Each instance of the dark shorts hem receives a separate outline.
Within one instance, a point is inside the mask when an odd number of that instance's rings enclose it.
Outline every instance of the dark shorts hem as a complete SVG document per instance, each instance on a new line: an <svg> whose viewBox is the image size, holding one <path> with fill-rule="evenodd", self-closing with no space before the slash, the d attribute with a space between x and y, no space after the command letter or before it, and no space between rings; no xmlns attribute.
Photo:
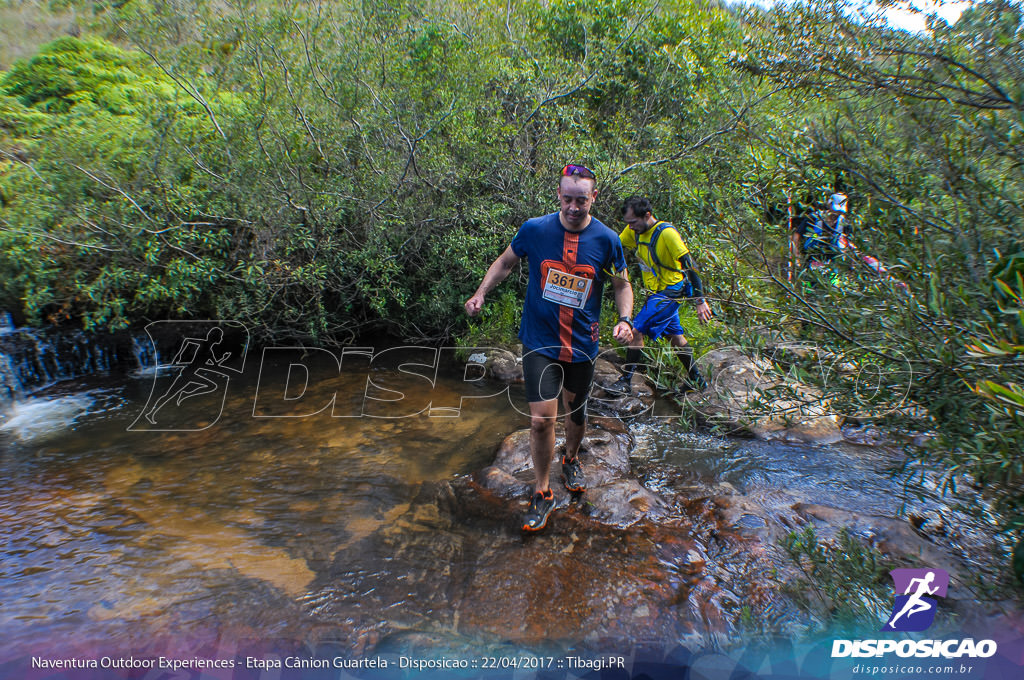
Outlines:
<svg viewBox="0 0 1024 680"><path fill-rule="evenodd" d="M523 357L524 385L528 402L550 401L559 397L563 388L576 395L576 399L589 394L594 374L594 361L566 362L545 356L536 351L527 351Z"/></svg>

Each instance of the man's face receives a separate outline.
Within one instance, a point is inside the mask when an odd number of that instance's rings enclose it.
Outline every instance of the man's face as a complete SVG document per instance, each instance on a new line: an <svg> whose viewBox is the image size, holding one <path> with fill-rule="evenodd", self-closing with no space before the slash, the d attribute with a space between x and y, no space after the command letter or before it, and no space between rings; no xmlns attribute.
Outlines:
<svg viewBox="0 0 1024 680"><path fill-rule="evenodd" d="M558 193L561 216L565 224L572 228L579 228L585 225L589 216L589 212L597 194L594 180L577 176L562 176L559 184Z"/></svg>
<svg viewBox="0 0 1024 680"><path fill-rule="evenodd" d="M636 216L631 208L627 208L622 219L635 233L640 234L644 233L648 228L646 214L643 216Z"/></svg>

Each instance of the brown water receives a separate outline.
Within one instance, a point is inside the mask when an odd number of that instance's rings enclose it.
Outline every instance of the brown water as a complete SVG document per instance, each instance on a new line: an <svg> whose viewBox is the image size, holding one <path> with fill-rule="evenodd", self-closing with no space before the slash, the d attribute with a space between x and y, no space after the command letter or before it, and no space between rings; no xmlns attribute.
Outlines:
<svg viewBox="0 0 1024 680"><path fill-rule="evenodd" d="M249 628L300 640L318 624L305 601L318 574L325 573L334 558L405 513L423 483L450 478L487 465L502 437L526 423L505 397L471 400L458 417L332 418L329 410L307 418L252 418L256 381L251 376L232 384L220 420L199 432L127 431L141 412L153 378L141 377L120 385L66 384L20 404L0 426L0 473L5 491L0 497L2 611L0 643L22 652L43 641L113 641L169 631L201 637ZM362 399L366 376L310 379L309 400ZM219 397L197 397L182 403L193 414L216 414ZM450 380L432 394L451 398L456 388L483 395L487 388L464 387ZM387 578L388 554L362 556ZM408 398L430 397L428 388L412 387ZM164 376L157 384L158 395L171 380ZM270 374L283 382L282 370Z"/></svg>
<svg viewBox="0 0 1024 680"><path fill-rule="evenodd" d="M631 635L632 616L658 621L658 633L676 639L703 627L715 631L714 616L738 615L750 593L749 542L723 542L720 535L783 527L794 503L820 503L842 511L894 518L902 513L955 512L932 488L908 490L885 473L895 454L865 447L798 447L690 435L672 424L638 426L634 465L647 487L693 500L689 512L712 494L731 493L765 512L740 516L734 526L710 528L682 511L679 520L695 527L677 534L655 529L627 533L576 523L526 541L516 532L508 502L452 492L451 482L490 464L501 439L528 422L503 396L466 400L459 417L334 418L328 409L306 417L253 418L256 376L233 380L218 421L219 395L186 400L176 414L185 422L217 422L196 432L132 431L153 385L153 378L67 383L19 404L0 426L0 533L0 650L6 658L61 644L84 648L99 642L133 648L170 633L185 647L228 638L284 639L303 644L334 641L356 654L400 633L412 645L477 636L497 644L579 640L604 634ZM356 413L366 387L366 375L314 374L303 400L274 401L277 415L300 415L334 399L337 413ZM481 396L501 390L489 384L466 385L444 378L433 391L423 384L405 387L409 400L457 403L459 394ZM998 549L985 522L960 513L962 531L944 555L968 559L971 551ZM704 574L686 572L679 560L695 548L708 558ZM543 565L532 584L516 578L519 560ZM630 605L639 592L666 607L656 613ZM285 367L264 374L260 389L284 385ZM769 601L764 611L784 622L799 614ZM572 604L548 619L542 612L552 599ZM393 375L379 372L374 379L383 387ZM158 394L172 381L167 375L155 384ZM672 592L707 596L703 604Z"/></svg>

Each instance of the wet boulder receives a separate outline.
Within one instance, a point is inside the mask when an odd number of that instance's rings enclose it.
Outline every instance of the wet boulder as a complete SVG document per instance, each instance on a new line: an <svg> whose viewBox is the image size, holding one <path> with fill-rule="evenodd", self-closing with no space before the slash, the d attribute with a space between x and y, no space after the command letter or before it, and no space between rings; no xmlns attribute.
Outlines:
<svg viewBox="0 0 1024 680"><path fill-rule="evenodd" d="M675 516L672 501L644 487L632 474L629 453L633 441L622 421L610 418L597 418L589 424L580 453L587 489L581 496L568 493L562 484L560 459L564 449L564 431L561 424L557 424L555 453L549 475L549 484L556 496L556 510L578 510L579 515L608 526L624 529L642 521L661 522ZM473 475L473 480L484 489L503 499L521 501L522 507L514 509L517 514L524 512L533 488L534 477L530 446L530 431L526 429L509 434L499 447L493 464Z"/></svg>
<svg viewBox="0 0 1024 680"><path fill-rule="evenodd" d="M775 372L770 361L762 358L752 358L736 349L722 349L709 352L700 358L699 365L704 373L712 376L709 389L687 395L686 400L701 419L707 423L766 440L820 444L836 443L843 440L841 417L832 413L828 402L817 389L794 381Z"/></svg>
<svg viewBox="0 0 1024 680"><path fill-rule="evenodd" d="M523 383L523 374L522 359L510 353L499 353L490 357L486 366L489 375L498 380L510 383Z"/></svg>
<svg viewBox="0 0 1024 680"><path fill-rule="evenodd" d="M605 413L621 418L641 416L650 412L654 403L654 389L640 372L634 373L631 380L629 393L625 394L609 388L619 381L623 374L621 366L603 357L611 356L613 352L607 351L595 363L595 372L590 403L591 410L596 413Z"/></svg>
<svg viewBox="0 0 1024 680"><path fill-rule="evenodd" d="M587 491L584 508L590 518L607 525L623 528L630 526L645 518L655 521L665 520L671 514L671 505L666 499L642 486L638 481L630 479L615 479Z"/></svg>
<svg viewBox="0 0 1024 680"><path fill-rule="evenodd" d="M619 366L601 355L595 362L594 383L600 386L609 385L619 379L622 372Z"/></svg>
<svg viewBox="0 0 1024 680"><path fill-rule="evenodd" d="M587 489L583 495L581 509L584 514L594 520L620 528L632 525L645 518L656 520L668 515L670 503L644 487L630 476L629 451L633 443L628 433L605 428L592 422L582 443L580 453ZM502 498L528 500L533 487L534 475L530 447L530 430L520 430L509 435L499 447L493 464L473 475L474 481L488 491ZM555 493L558 507L567 508L574 497L562 485L560 460L564 447L564 431L560 423L556 428L556 449L549 476L549 484Z"/></svg>
<svg viewBox="0 0 1024 680"><path fill-rule="evenodd" d="M523 372L521 356L521 349L512 350L499 348L467 348L466 364L482 367L484 375L493 379L512 384L523 382Z"/></svg>

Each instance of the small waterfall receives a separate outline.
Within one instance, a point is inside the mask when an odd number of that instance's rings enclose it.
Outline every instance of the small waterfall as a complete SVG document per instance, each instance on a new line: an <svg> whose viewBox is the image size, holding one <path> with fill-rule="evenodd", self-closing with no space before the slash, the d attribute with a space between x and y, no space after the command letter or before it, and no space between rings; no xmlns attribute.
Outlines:
<svg viewBox="0 0 1024 680"><path fill-rule="evenodd" d="M0 407L24 398L33 392L60 381L116 370L128 371L150 368L157 365L158 357L148 336L142 331L105 334L93 334L78 330L49 330L15 327L9 313L0 312Z"/></svg>
<svg viewBox="0 0 1024 680"><path fill-rule="evenodd" d="M15 327L12 315L8 312L0 311L0 335L16 330Z"/></svg>
<svg viewBox="0 0 1024 680"><path fill-rule="evenodd" d="M10 357L6 354L0 353L0 406L18 399L23 395L23 387L16 371Z"/></svg>
<svg viewBox="0 0 1024 680"><path fill-rule="evenodd" d="M131 350L138 370L154 370L159 364L159 351L154 349L153 345L148 336L144 334L137 334L132 336L132 346Z"/></svg>

